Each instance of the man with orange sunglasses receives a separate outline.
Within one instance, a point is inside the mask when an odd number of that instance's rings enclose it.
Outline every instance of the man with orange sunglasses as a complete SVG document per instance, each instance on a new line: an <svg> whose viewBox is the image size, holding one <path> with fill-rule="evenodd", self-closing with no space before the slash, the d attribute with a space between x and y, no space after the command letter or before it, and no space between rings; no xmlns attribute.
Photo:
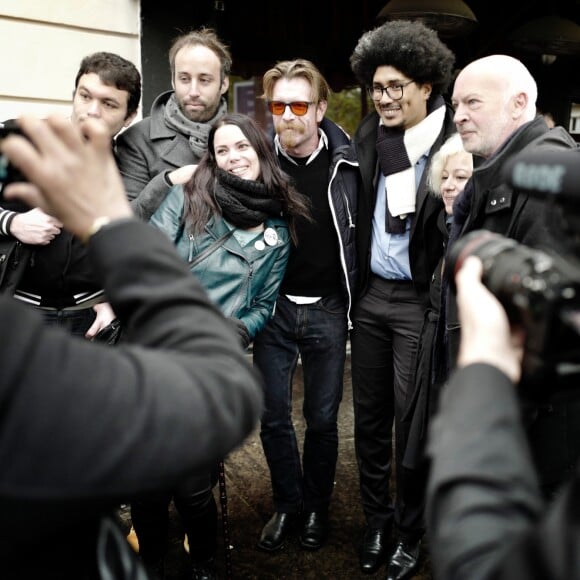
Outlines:
<svg viewBox="0 0 580 580"><path fill-rule="evenodd" d="M274 146L281 166L295 181L299 191L310 199L312 220L297 223L298 243L292 249L273 317L254 341L254 363L265 380L265 408L261 424L261 439L271 474L274 514L264 527L258 543L259 548L266 551L278 550L291 530L298 525L301 548L308 550L319 550L327 539L329 528L329 510L338 451L337 415L342 395L344 365L357 268L354 241L358 165L350 155L349 138L340 127L325 118L330 87L313 62L300 59L280 62L263 76L264 97L272 114L275 131ZM306 425L303 454L301 459L292 422L292 379L300 357L304 381L304 414Z"/></svg>

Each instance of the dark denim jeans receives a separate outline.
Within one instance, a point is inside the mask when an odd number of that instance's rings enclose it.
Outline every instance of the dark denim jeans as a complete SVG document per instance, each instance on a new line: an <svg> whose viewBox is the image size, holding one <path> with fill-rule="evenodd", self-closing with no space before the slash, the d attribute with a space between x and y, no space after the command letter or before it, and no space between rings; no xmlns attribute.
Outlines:
<svg viewBox="0 0 580 580"><path fill-rule="evenodd" d="M255 339L253 347L254 363L263 376L265 385L265 410L262 417L260 435L271 475L275 511L293 513L303 509L308 512L328 509L333 488L338 450L337 415L342 396L347 335L346 301L339 295L326 297L313 304L297 305L283 296L279 297L274 315L265 328ZM292 418L292 381L299 355L302 362L304 382L304 403L303 410L306 426L302 465Z"/></svg>
<svg viewBox="0 0 580 580"><path fill-rule="evenodd" d="M92 307L75 310L41 310L46 326L59 326L65 328L72 335L83 337L95 320L96 314Z"/></svg>

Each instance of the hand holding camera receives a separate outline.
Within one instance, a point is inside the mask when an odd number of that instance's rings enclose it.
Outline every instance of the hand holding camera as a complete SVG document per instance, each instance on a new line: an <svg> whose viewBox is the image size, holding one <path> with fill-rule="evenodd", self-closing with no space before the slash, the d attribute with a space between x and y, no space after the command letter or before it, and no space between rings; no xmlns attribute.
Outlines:
<svg viewBox="0 0 580 580"><path fill-rule="evenodd" d="M499 301L481 282L483 267L481 260L471 255L465 261L456 274L457 300L461 322L462 336L457 365L461 367L476 363L485 363L496 367L506 374L515 385L520 381L524 341L524 332L521 326L511 327L505 310Z"/></svg>
<svg viewBox="0 0 580 580"><path fill-rule="evenodd" d="M25 137L12 133L0 141L0 151L26 178L28 182L12 182L4 187L4 195L8 198L18 198L31 207L39 207L62 222L65 228L82 239L87 237L98 220L111 220L131 217L133 213L125 195L124 188L111 150L110 135L100 122L90 120L83 124L82 132L66 118L54 115L43 120L29 116L22 117L18 123Z"/></svg>

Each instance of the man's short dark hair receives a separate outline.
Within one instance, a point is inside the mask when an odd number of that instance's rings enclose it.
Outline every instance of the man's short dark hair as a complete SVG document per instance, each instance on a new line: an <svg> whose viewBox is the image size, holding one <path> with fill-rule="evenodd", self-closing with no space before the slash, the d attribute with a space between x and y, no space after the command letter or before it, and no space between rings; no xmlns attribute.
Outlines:
<svg viewBox="0 0 580 580"><path fill-rule="evenodd" d="M453 53L439 38L436 32L417 21L389 21L361 36L350 58L351 68L361 85L370 86L376 69L380 66L392 66L419 84L428 83L432 84L434 94L444 94L452 80L455 57Z"/></svg>
<svg viewBox="0 0 580 580"><path fill-rule="evenodd" d="M97 74L103 83L121 90L128 92L127 114L126 117L128 117L137 111L141 96L141 75L133 63L116 54L107 52L98 52L87 56L82 59L75 81L75 92L81 76L92 73Z"/></svg>

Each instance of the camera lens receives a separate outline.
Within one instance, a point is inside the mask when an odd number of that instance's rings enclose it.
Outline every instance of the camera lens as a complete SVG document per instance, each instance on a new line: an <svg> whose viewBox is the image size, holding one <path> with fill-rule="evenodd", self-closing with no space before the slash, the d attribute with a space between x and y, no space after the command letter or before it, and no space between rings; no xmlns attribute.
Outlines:
<svg viewBox="0 0 580 580"><path fill-rule="evenodd" d="M456 274L462 266L464 261L467 257L472 255L480 258L484 265L484 273L486 270L486 265L491 261L499 254L517 245L517 241L486 230L476 230L459 239L450 249L447 259L447 267L451 277L452 283Z"/></svg>
<svg viewBox="0 0 580 580"><path fill-rule="evenodd" d="M550 257L540 251L523 246L514 240L486 230L476 230L459 239L451 249L448 258L448 264L452 288L454 288L454 278L467 256L477 256L483 264L482 283L498 298L512 322L519 321L521 313L530 307L531 298L538 290L541 294L545 288L538 287L545 281L542 272L549 268L552 263Z"/></svg>

